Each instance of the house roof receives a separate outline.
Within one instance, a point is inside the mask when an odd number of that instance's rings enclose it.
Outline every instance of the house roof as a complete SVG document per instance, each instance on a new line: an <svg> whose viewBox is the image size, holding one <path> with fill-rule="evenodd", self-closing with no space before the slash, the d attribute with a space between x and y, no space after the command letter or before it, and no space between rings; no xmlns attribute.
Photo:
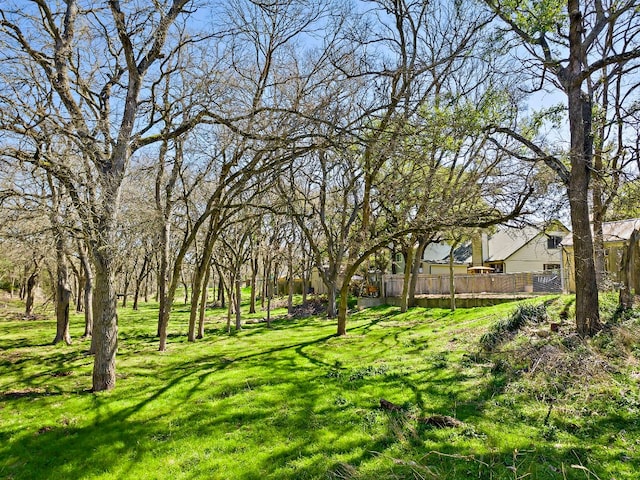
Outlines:
<svg viewBox="0 0 640 480"><path fill-rule="evenodd" d="M635 229L640 229L640 218L630 219L603 223L603 242L616 242L628 240ZM563 239L562 244L564 246L573 246L573 237L569 235ZM592 233L593 231L593 225L591 225Z"/></svg>
<svg viewBox="0 0 640 480"><path fill-rule="evenodd" d="M534 239L546 231L550 232L555 231L563 233L567 231L565 226L558 222L553 227L545 229L540 227L532 226L525 226L521 228L507 227L500 230L483 241L483 253L485 262L500 262L506 260ZM469 255L466 261L468 263L472 262L471 249Z"/></svg>
<svg viewBox="0 0 640 480"><path fill-rule="evenodd" d="M546 227L526 226L521 228L505 227L483 240L483 261L498 262L506 260L534 239L545 232L558 232L563 234L568 231L562 223L556 221ZM448 263L450 246L446 241L430 243L425 249L423 256L423 261L431 263ZM458 247L454 251L454 264L472 264L472 243L469 242Z"/></svg>
<svg viewBox="0 0 640 480"><path fill-rule="evenodd" d="M543 232L539 229L532 226L526 226L520 229L510 228L498 231L488 239L488 252L485 252L485 261L502 261L507 259L517 251Z"/></svg>
<svg viewBox="0 0 640 480"><path fill-rule="evenodd" d="M450 248L451 248L449 244L445 242L432 242L425 249L422 257L423 261L431 263L448 263L449 259ZM454 263L459 264L465 263L471 252L471 244L465 244L456 248L453 253Z"/></svg>

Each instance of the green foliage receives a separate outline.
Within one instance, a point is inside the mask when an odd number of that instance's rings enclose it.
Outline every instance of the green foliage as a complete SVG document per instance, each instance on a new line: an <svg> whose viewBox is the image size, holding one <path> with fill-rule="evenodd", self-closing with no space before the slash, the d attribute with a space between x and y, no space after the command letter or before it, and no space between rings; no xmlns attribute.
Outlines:
<svg viewBox="0 0 640 480"><path fill-rule="evenodd" d="M618 191L611 206L607 210L607 221L625 220L627 219L640 217L640 181L635 180L624 183Z"/></svg>
<svg viewBox="0 0 640 480"><path fill-rule="evenodd" d="M517 27L525 32L530 36L534 38L541 33L554 33L558 31L564 23L567 17L566 12L566 3L558 0L544 0L540 1L536 0L523 1L515 0L506 0L500 2L499 8L504 17L509 18ZM498 2L490 2L494 4Z"/></svg>
<svg viewBox="0 0 640 480"><path fill-rule="evenodd" d="M55 327L54 319L23 321L4 308L0 318L0 478L25 479L210 478L320 479L331 478L374 479L421 478L458 479L474 478L513 479L515 474L541 480L553 480L566 471L566 478L589 478L571 465L580 465L602 478L633 479L640 468L636 440L640 437L638 388L618 371L612 384L597 382L597 388L589 386L592 401L581 394L571 401L579 386L564 375L566 398L557 394L548 423L544 421L551 403L542 395L550 385L535 377L528 384L525 377L512 375L512 358L507 356L495 371L473 352L481 334L515 308L508 304L485 308L449 310L416 308L404 315L391 306L365 310L351 316L349 336L336 339L334 323L322 318L286 319L284 309L275 310L273 328L253 322L233 336L225 334L225 311L208 309L206 339L191 344L185 341L188 310L181 306L174 312L168 352L158 353L155 335L156 305L143 305L139 312L120 309L119 378L115 391L90 394L92 357L85 354L89 341L79 339L83 323L78 315L72 319L73 346L49 345ZM459 427L438 429L423 421L434 414L451 416L463 422ZM536 306L523 305L515 311L529 323L541 317ZM399 406L394 412L380 408L380 398ZM576 357L587 353L583 347L572 351ZM630 351L639 345L626 336ZM514 338L514 349L526 346Z"/></svg>

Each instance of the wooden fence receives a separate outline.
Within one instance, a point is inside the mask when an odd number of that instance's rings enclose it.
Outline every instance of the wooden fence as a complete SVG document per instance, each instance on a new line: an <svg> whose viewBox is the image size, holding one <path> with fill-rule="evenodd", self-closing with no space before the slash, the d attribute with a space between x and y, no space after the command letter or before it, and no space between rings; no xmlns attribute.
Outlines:
<svg viewBox="0 0 640 480"><path fill-rule="evenodd" d="M465 275L454 275L454 291L459 294L500 294L525 293L560 293L564 289L560 271L550 271L552 272L528 273ZM417 279L415 295L448 295L450 291L449 275L432 275L420 274ZM399 297L402 293L404 275L384 275L382 279L381 292L382 296L391 297Z"/></svg>

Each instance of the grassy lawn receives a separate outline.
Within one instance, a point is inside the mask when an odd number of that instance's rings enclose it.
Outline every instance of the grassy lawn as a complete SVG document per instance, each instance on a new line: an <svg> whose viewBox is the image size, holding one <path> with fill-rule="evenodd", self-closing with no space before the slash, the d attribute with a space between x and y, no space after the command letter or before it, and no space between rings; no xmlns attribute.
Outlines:
<svg viewBox="0 0 640 480"><path fill-rule="evenodd" d="M170 326L171 336L168 352L158 353L155 335L157 306L149 303L136 312L127 307L119 313L118 387L110 393L90 394L92 358L85 354L89 340L81 340L82 318L73 317L73 346L49 345L55 334L54 319L23 320L11 315L11 304L0 310L0 478L15 479L197 479L468 479L636 479L640 471L640 370L633 352L640 352L638 338L629 333L640 326L636 318L627 319L626 338L621 330L570 348L536 330L549 329L542 324L506 340L498 353L481 353L479 339L495 322L512 314L515 304L460 310L414 309L403 315L394 306L369 309L352 315L345 338L335 338L335 322L320 318L287 319L280 309L271 330L263 323L247 324L242 331L227 335L223 310L209 310L206 338L194 344L186 342L188 307L177 306ZM587 362L592 369L575 368L584 378L578 383L545 356L525 357L539 341L546 344L535 351L560 351L577 361ZM435 428L423 420L434 414L452 416L464 423L454 428ZM570 310L570 297L547 297L551 317ZM381 398L401 407L397 410L380 409Z"/></svg>

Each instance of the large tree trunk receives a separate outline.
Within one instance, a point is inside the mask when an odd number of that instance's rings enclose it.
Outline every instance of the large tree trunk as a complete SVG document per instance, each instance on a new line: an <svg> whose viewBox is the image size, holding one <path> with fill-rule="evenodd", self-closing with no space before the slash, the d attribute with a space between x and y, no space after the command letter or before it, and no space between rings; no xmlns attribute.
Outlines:
<svg viewBox="0 0 640 480"><path fill-rule="evenodd" d="M588 197L589 185L589 176L592 163L593 140L591 134L591 120L592 116L590 99L584 97L581 89L582 79L582 19L579 0L568 0L568 10L570 18L570 28L569 37L570 55L569 64L562 76L563 84L568 97L569 122L571 141L571 150L570 155L571 169L568 185L568 190L574 246L576 291L576 326L578 334L582 336L589 336L594 334L600 329L598 289L596 279L593 242L590 225Z"/></svg>
<svg viewBox="0 0 640 480"><path fill-rule="evenodd" d="M593 245L590 223L588 201L588 166L584 160L572 159L573 166L571 171L568 189L574 247L576 292L576 326L578 334L582 336L589 336L595 334L601 327L599 319L599 305ZM572 157L576 156L580 152L573 152Z"/></svg>
<svg viewBox="0 0 640 480"><path fill-rule="evenodd" d="M103 256L94 251L95 277L95 283L93 309L95 313L94 324L94 330L92 340L95 346L93 376L93 391L109 390L115 388L116 378L117 322L117 296L115 288L113 259L109 255Z"/></svg>

